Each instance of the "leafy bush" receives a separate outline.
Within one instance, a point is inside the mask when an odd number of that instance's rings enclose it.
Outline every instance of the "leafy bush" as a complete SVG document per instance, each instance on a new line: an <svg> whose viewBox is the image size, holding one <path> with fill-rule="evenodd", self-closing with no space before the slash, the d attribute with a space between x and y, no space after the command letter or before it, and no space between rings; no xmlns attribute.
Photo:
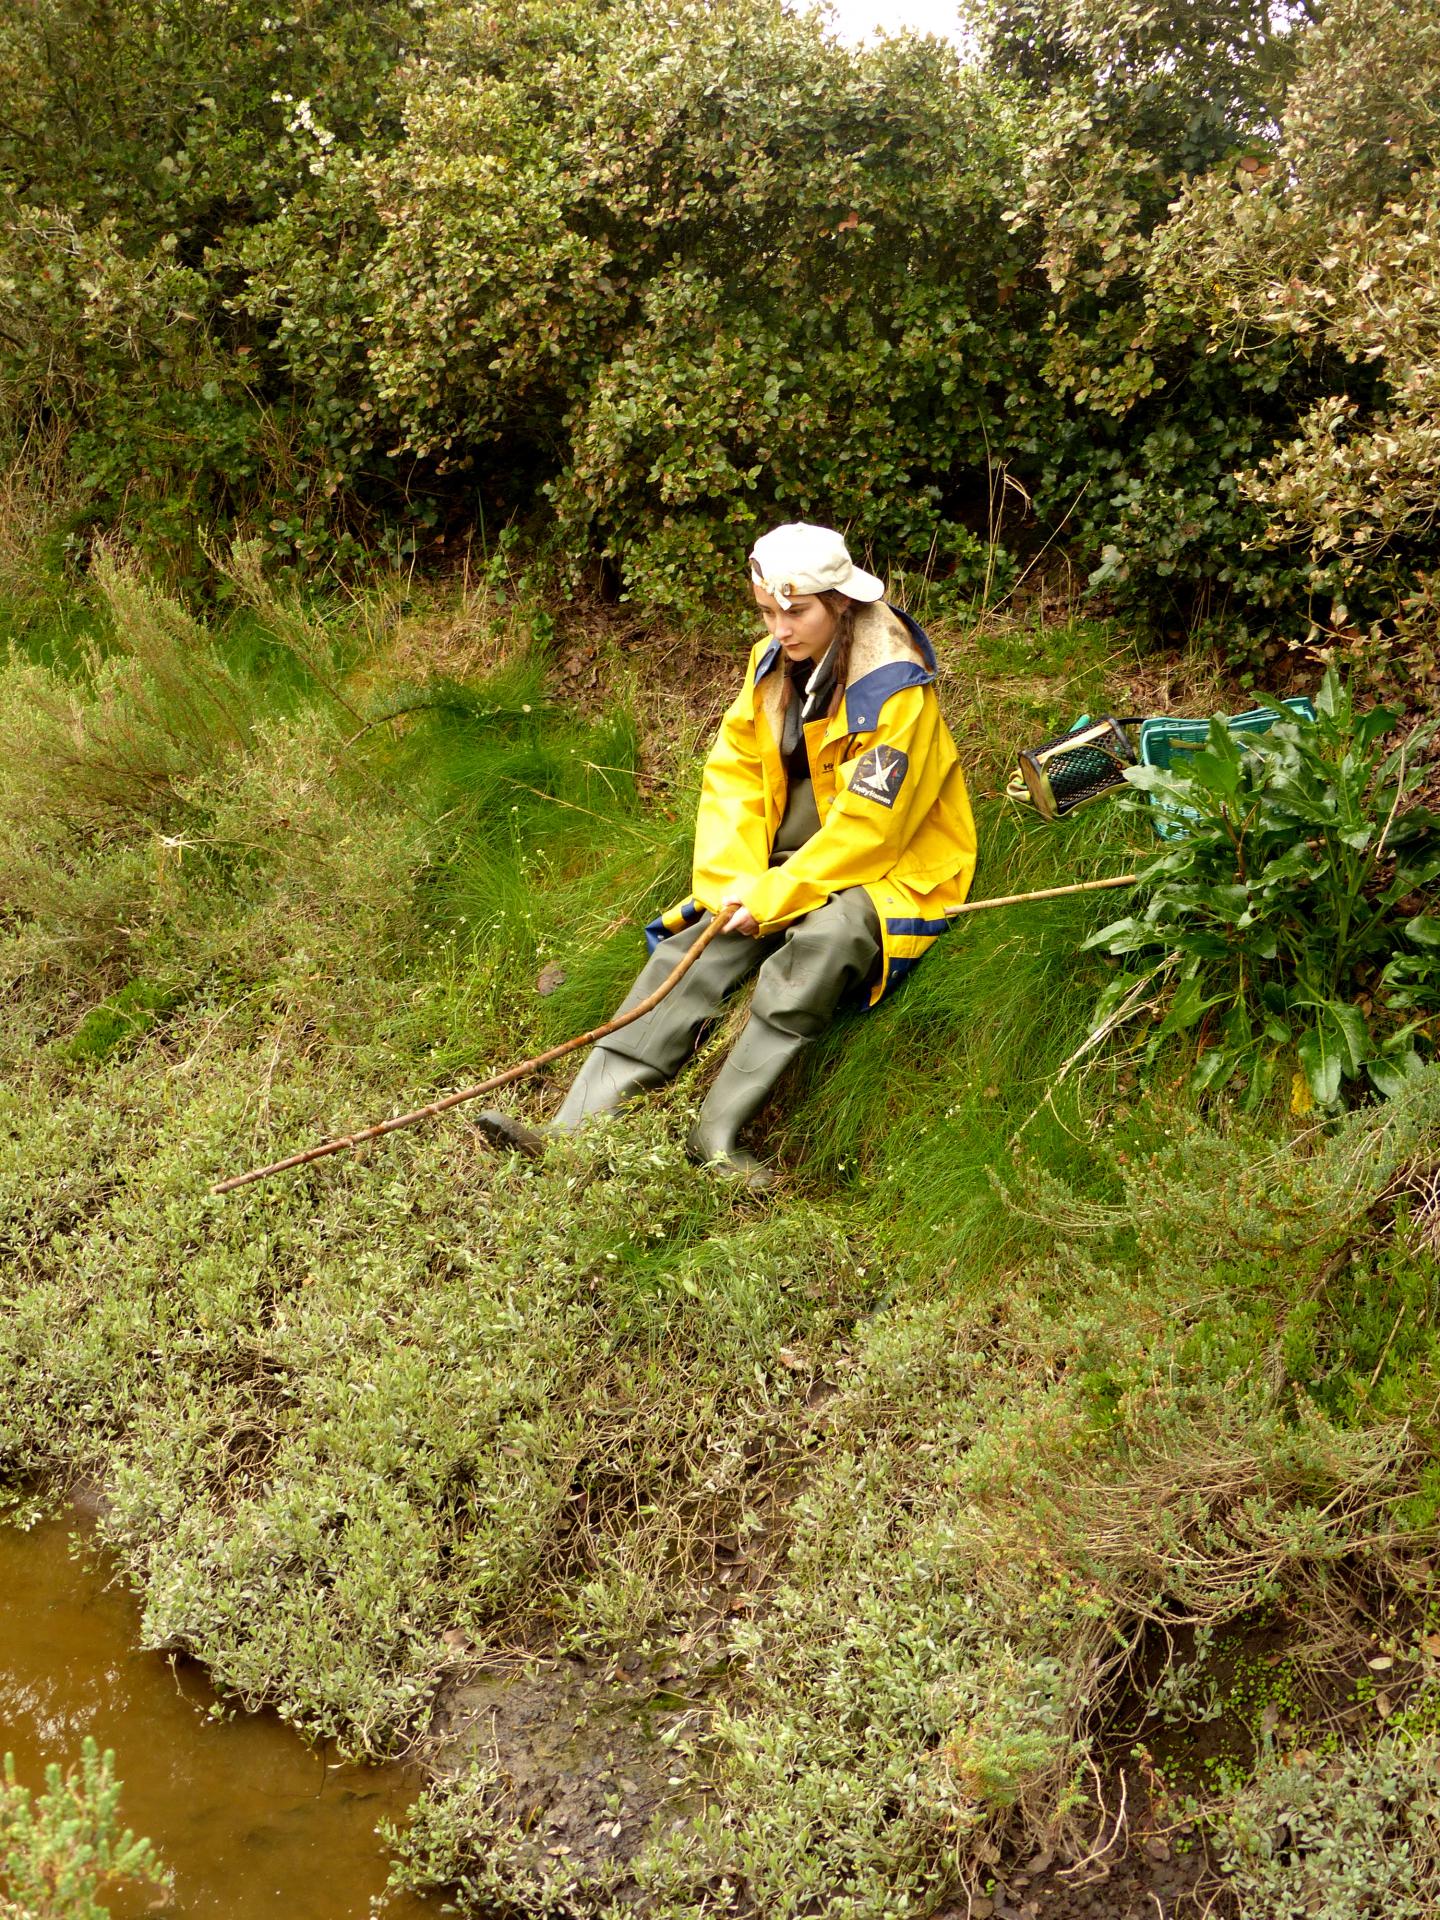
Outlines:
<svg viewBox="0 0 1440 1920"><path fill-rule="evenodd" d="M1113 603L1162 633L1184 632L1201 616L1221 629L1265 606L1266 573L1241 557L1265 524L1260 510L1240 497L1234 471L1272 445L1296 414L1295 374L1278 353L1249 362L1207 359L1192 320L1161 308L1150 285L1149 262L1184 183L1261 149L1304 36L1267 0L1242 0L1203 10L1180 0L995 0L985 9L987 57L995 71L1017 73L1031 98L1026 137L1005 221L1029 246L1048 287L1039 380L1054 396L1060 419L1024 445L1024 469L1042 519L1064 525Z"/></svg>
<svg viewBox="0 0 1440 1920"><path fill-rule="evenodd" d="M1125 777L1157 806L1187 814L1185 837L1146 867L1139 883L1152 889L1144 912L1110 924L1087 943L1118 955L1141 955L1163 944L1173 958L1160 965L1172 973L1169 1001L1154 1040L1191 1035L1197 1089L1222 1087L1243 1071L1252 1103L1264 1096L1282 1051L1294 1048L1314 1104L1333 1110L1346 1084L1363 1076L1381 1093L1393 1092L1433 1046L1432 1018L1440 1008L1440 917L1433 912L1440 864L1436 817L1416 799L1428 776L1423 758L1434 728L1414 730L1398 745L1385 745L1398 717L1383 707L1359 715L1332 668L1321 687L1313 726L1277 708L1277 723L1266 735L1238 736L1217 716L1204 749L1187 756L1183 771L1132 767ZM1101 1015L1115 1008L1153 973L1124 972L1111 986Z"/></svg>
<svg viewBox="0 0 1440 1920"><path fill-rule="evenodd" d="M355 558L339 513L324 426L309 396L266 389L250 330L228 310L227 237L270 216L324 164L331 142L385 140L399 113L389 76L421 17L401 0L323 1L286 12L253 0L216 0L201 26L185 0L22 0L0 17L0 337L0 407L20 434L58 421L72 431L65 519L76 534L122 522L129 538L181 580L204 575L199 542L232 525L254 530L278 521L285 554Z"/></svg>
<svg viewBox="0 0 1440 1920"><path fill-rule="evenodd" d="M87 228L66 210L32 207L7 194L0 198L0 286L6 313L0 336L0 397L16 435L43 437L50 422L64 426L69 483L59 503L71 527L102 525L122 514L154 554L168 550L180 570L193 571L196 531L254 498L262 441L273 436L243 360L225 351L206 323L209 288L204 274L179 262L173 235L128 252L113 218Z"/></svg>
<svg viewBox="0 0 1440 1920"><path fill-rule="evenodd" d="M761 0L660 7L570 0L498 12L451 5L435 15L426 63L411 72L404 135L388 153L331 174L246 244L244 305L275 328L275 352L291 377L331 392L356 443L395 442L451 471L503 461L508 492L541 484L554 507L557 539L580 566L598 545L631 591L658 605L695 605L765 517L826 517L849 527L856 542L922 554L967 509L1029 355L1029 320L1016 251L998 223L997 183L1018 132L1002 94L970 74L941 42L889 42L864 59L825 37L818 20Z"/></svg>
<svg viewBox="0 0 1440 1920"><path fill-rule="evenodd" d="M1440 209L1434 100L1440 83L1440 18L1424 0L1389 0L1380 11L1357 0L1336 0L1315 28L1297 37L1298 62L1275 151L1192 181L1153 245L1146 278L1152 309L1175 324L1204 328L1208 353L1242 373L1279 368L1293 421L1268 452L1258 438L1235 478L1254 518L1246 569L1269 582L1267 601L1382 669L1392 646L1404 650L1407 682L1440 674L1440 527L1435 510L1440 463Z"/></svg>
<svg viewBox="0 0 1440 1920"><path fill-rule="evenodd" d="M524 519L567 580L603 565L611 585L651 607L700 607L764 520L799 515L835 521L898 571L938 575L938 605L973 591L974 547L1064 533L1114 604L1163 633L1202 628L1248 655L1300 643L1312 626L1440 673L1436 529L1434 22L1419 0L1311 11L1236 0L1217 10L1131 0L975 0L985 59L968 65L940 41L898 37L858 54L773 0L524 0L508 10L456 0L329 0L277 17L255 0L224 0L202 36L178 0L25 0L0 22L0 394L8 441L65 448L54 504L79 555L93 529L118 526L181 581L206 572L196 535L258 534L274 559L309 568L449 551L457 534ZM1034 507L1034 527L987 524L1018 500ZM1002 592L1014 569L1003 550L980 570Z"/></svg>
<svg viewBox="0 0 1440 1920"><path fill-rule="evenodd" d="M83 227L112 223L126 251L142 252L171 235L185 264L195 267L232 226L267 216L306 178L316 157L315 119L342 142L382 139L397 107L388 82L396 60L417 38L425 8L397 0L312 0L285 10L261 0L209 0L203 24L184 0L13 0L0 17L0 175L25 207L66 207Z"/></svg>

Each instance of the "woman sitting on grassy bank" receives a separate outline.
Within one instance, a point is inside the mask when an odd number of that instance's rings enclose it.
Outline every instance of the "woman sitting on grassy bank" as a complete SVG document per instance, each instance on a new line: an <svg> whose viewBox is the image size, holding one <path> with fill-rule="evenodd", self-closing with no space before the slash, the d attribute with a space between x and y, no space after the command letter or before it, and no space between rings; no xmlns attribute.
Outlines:
<svg viewBox="0 0 1440 1920"><path fill-rule="evenodd" d="M750 557L752 591L768 633L752 650L746 676L706 761L696 828L692 895L646 928L652 954L620 1010L624 1012L660 985L717 914L725 926L660 1006L593 1047L552 1125L563 1131L667 1081L681 1068L728 995L758 968L749 1017L705 1101L688 1142L692 1156L764 1191L775 1183L774 1171L740 1146L737 1138L798 1052L825 1029L845 998L872 1006L916 964L965 898L975 865L975 832L957 752L935 696L935 654L922 628L883 601L883 582L855 566L839 533L801 522L780 527L757 541ZM476 1123L494 1144L542 1152L543 1136L491 1109Z"/></svg>

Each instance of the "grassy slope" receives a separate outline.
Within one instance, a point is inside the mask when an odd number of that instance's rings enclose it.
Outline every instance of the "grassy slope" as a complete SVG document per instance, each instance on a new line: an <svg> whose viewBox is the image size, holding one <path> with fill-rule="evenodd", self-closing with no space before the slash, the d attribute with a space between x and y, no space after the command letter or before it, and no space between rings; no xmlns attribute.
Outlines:
<svg viewBox="0 0 1440 1920"><path fill-rule="evenodd" d="M1384 1740L1435 1745L1418 1553L1434 1525L1431 1199L1440 1088L1326 1133L1197 1114L1172 1061L1147 1085L1125 1051L1056 1077L1084 1036L1104 964L1077 951L1104 900L979 916L956 930L894 1001L818 1045L769 1131L792 1176L775 1206L754 1207L687 1166L676 1145L706 1070L531 1167L496 1163L453 1121L219 1201L210 1180L490 1070L605 1016L638 963L637 922L683 890L694 770L673 747L687 712L645 680L633 688L647 723L578 717L525 651L519 614L448 613L471 638L461 679L402 672L427 649L356 610L308 621L244 581L252 606L219 641L120 573L101 616L24 624L0 686L0 1101L0 1472L17 1492L55 1475L99 1477L111 1494L103 1525L144 1599L146 1639L195 1651L236 1693L372 1752L403 1742L469 1644L659 1649L723 1679L677 1759L713 1785L708 1812L635 1865L655 1911L918 1913L983 1862L995 1834L1093 1827L1091 1760L1107 1765L1106 1717L1157 1627L1221 1631L1266 1609L1289 1626L1299 1670L1353 1658L1362 1609L1401 1599L1417 1687L1397 1690ZM1013 748L1087 706L1124 705L1125 652L1100 626L952 637L948 699L978 794L984 894L1126 867L1147 829L1113 804L1058 828L1026 827L997 795ZM524 1883L475 1777L434 1795L414 1847L419 1869L592 1910L608 1896L557 1861ZM1321 1795L1380 1808L1358 1853L1389 1915L1436 1869L1405 1793L1382 1805L1336 1768ZM1289 1803L1279 1753L1222 1817L1257 1916L1279 1910L1262 1842ZM1204 1672L1169 1671L1167 1712L1201 1712ZM551 959L569 976L549 998L532 983ZM544 1111L564 1072L517 1102Z"/></svg>

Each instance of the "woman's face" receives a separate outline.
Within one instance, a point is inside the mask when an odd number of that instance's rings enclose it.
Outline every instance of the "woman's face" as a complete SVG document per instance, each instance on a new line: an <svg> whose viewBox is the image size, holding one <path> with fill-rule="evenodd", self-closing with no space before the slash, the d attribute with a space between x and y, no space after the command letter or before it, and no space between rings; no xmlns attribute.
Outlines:
<svg viewBox="0 0 1440 1920"><path fill-rule="evenodd" d="M817 595L793 595L789 608L782 608L771 594L752 580L752 591L769 633L780 645L787 658L792 661L817 661L824 655L835 633L839 615Z"/></svg>

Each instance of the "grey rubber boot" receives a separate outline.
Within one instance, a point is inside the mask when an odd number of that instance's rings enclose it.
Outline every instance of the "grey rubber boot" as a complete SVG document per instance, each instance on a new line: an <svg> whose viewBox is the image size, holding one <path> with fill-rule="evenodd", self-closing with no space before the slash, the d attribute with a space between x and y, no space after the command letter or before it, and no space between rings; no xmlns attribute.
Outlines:
<svg viewBox="0 0 1440 1920"><path fill-rule="evenodd" d="M866 980L879 958L882 944L878 916L863 889L845 890L788 929L779 948L764 959L757 977L749 1018L712 1087L686 1144L693 1158L742 1180L752 1192L763 1193L778 1185L778 1173L738 1144L738 1132L759 1110L784 1071L808 1043L827 1028L844 991Z"/></svg>
<svg viewBox="0 0 1440 1920"><path fill-rule="evenodd" d="M572 1084L552 1124L552 1131L569 1132L593 1115L614 1111L635 1094L662 1086L668 1076L649 1064L597 1045L591 1051Z"/></svg>
<svg viewBox="0 0 1440 1920"><path fill-rule="evenodd" d="M662 1085L666 1077L655 1068L597 1046L593 1048L571 1086L554 1120L544 1129L535 1129L514 1117L492 1108L480 1111L473 1123L477 1131L498 1151L516 1151L530 1158L541 1158L551 1135L557 1132L570 1132L592 1115L613 1111L633 1094Z"/></svg>
<svg viewBox="0 0 1440 1920"><path fill-rule="evenodd" d="M808 1044L809 1038L782 1033L753 1011L727 1057L701 1109L687 1141L687 1150L694 1161L739 1179L752 1193L767 1193L779 1183L778 1172L738 1143L739 1130L758 1112L786 1068Z"/></svg>

